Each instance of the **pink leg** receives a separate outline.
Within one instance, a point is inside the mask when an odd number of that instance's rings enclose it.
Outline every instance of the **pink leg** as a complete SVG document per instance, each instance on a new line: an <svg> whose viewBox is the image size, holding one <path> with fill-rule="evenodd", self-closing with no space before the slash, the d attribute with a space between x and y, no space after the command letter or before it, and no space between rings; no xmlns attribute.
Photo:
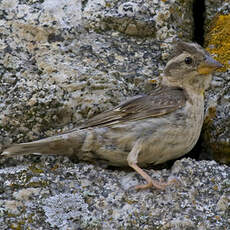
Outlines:
<svg viewBox="0 0 230 230"><path fill-rule="evenodd" d="M137 164L133 163L134 164L129 164L130 168L131 167L144 178L147 182L147 184L139 185L136 186L136 189L147 189L153 187L157 188L158 189L165 189L165 188L170 182L168 183L158 182L154 180L152 180L150 176L145 172L144 171L144 170L140 168Z"/></svg>
<svg viewBox="0 0 230 230"><path fill-rule="evenodd" d="M136 186L136 189L147 189L153 187L157 188L158 189L165 189L166 186L175 182L175 180L172 180L166 183L162 182L158 182L154 180L142 169L137 165L137 161L139 153L141 150L143 141L144 140L141 139L137 140L128 156L127 160L130 167L132 168L139 174L147 181L147 184L139 185Z"/></svg>

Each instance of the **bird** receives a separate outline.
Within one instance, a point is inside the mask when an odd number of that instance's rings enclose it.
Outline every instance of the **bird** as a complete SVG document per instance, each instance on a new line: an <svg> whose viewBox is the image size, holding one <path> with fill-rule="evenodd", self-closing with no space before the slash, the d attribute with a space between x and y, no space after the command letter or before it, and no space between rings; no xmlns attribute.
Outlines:
<svg viewBox="0 0 230 230"><path fill-rule="evenodd" d="M107 165L121 167L130 167L143 177L146 182L136 186L136 189L145 189L153 187L159 189L163 189L172 182L163 182L153 180L143 168L153 165L157 165L182 156L189 152L195 145L199 138L204 118L204 92L209 87L212 77L213 72L222 67L222 64L212 58L212 57L203 47L196 43L191 42L179 41L174 44L174 48L170 59L165 66L160 86L155 88L149 93L136 96L107 111L101 113L91 118L82 125L67 132L58 135L27 143L15 144L3 151L2 155L9 157L17 155L30 154L36 153L43 154L51 154L64 155L75 158L79 160L93 163L98 162L106 163Z"/></svg>

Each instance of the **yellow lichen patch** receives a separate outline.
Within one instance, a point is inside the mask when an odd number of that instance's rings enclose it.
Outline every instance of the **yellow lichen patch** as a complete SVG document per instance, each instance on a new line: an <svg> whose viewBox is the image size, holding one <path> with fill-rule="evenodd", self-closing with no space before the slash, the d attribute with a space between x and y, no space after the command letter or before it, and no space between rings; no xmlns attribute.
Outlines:
<svg viewBox="0 0 230 230"><path fill-rule="evenodd" d="M230 69L230 14L226 15L220 15L216 16L214 20L211 22L212 24L206 38L207 51L212 54L216 55L215 59L219 61L220 63L224 65L225 66L219 70L222 71L226 71L226 69Z"/></svg>

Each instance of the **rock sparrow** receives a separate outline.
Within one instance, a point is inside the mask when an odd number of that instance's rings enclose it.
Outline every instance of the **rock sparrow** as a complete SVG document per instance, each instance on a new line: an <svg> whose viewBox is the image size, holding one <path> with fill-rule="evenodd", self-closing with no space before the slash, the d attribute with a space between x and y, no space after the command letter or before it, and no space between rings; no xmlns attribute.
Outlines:
<svg viewBox="0 0 230 230"><path fill-rule="evenodd" d="M100 114L87 121L83 126L63 134L28 143L16 144L5 150L1 155L11 156L22 154L38 153L45 154L53 154L73 156L82 161L90 161L88 162L102 161L114 166L129 166L142 176L148 183L135 187L141 189L152 187L162 188L167 184L154 181L151 178L141 167L145 167L151 164L159 164L179 157L189 152L195 145L199 137L203 123L204 107L204 90L208 88L211 80L211 73L222 66L221 64L216 61L199 45L194 43L178 42L175 47L172 59L168 62L165 68L161 87L154 90L148 95L143 95L135 97L106 112Z"/></svg>

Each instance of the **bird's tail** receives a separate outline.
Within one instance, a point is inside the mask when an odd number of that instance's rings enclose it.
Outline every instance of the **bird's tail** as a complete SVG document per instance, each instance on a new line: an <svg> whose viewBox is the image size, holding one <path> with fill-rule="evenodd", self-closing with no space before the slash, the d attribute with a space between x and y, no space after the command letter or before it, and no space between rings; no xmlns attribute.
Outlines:
<svg viewBox="0 0 230 230"><path fill-rule="evenodd" d="M22 155L34 153L41 154L50 154L65 155L69 156L75 153L75 152L79 152L80 149L84 140L85 134L85 133L78 130L73 132L46 138L41 140L25 143L19 144L15 144L11 146L2 152L1 156L9 156Z"/></svg>

